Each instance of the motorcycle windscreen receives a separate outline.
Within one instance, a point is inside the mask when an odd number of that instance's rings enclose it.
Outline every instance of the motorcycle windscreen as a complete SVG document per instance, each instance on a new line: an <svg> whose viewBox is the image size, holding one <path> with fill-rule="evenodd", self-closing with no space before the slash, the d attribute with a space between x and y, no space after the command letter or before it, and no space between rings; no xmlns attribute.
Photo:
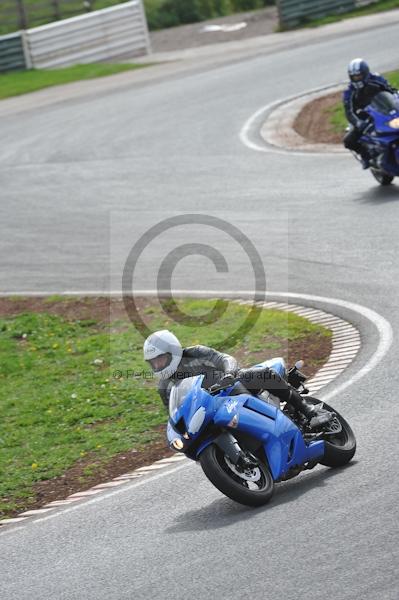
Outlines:
<svg viewBox="0 0 399 600"><path fill-rule="evenodd" d="M399 112L399 98L395 95L389 92L384 91L376 94L370 104L370 105L375 111L385 115L390 115L394 113Z"/></svg>
<svg viewBox="0 0 399 600"><path fill-rule="evenodd" d="M188 377L176 382L173 386L170 394L169 403L169 413L171 418L173 419L176 412L181 406L189 393L194 387L200 376L195 376L193 377Z"/></svg>

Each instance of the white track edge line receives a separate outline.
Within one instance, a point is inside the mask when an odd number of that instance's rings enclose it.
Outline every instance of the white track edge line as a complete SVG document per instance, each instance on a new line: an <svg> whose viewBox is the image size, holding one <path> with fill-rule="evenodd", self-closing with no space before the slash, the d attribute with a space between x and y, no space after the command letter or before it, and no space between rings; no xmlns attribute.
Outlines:
<svg viewBox="0 0 399 600"><path fill-rule="evenodd" d="M260 108L247 119L239 133L239 139L248 148L259 152L281 154L299 156L321 156L325 155L329 157L334 153L311 151L288 150L277 146L268 145L265 140L263 146L250 139L250 134L254 125L263 114L270 112L280 106L300 98L320 92L327 91L336 87L343 82L337 83L315 88L270 103Z"/></svg>

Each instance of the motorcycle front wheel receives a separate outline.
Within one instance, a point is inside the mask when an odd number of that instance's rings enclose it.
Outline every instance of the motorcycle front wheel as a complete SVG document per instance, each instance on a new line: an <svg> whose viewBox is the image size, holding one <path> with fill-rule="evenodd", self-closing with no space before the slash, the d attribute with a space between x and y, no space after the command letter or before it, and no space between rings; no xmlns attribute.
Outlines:
<svg viewBox="0 0 399 600"><path fill-rule="evenodd" d="M375 179L383 186L386 186L391 184L394 178L395 177L386 174L376 169L370 168L370 170Z"/></svg>
<svg viewBox="0 0 399 600"><path fill-rule="evenodd" d="M206 476L217 489L233 500L241 504L254 507L260 506L266 504L271 499L274 489L274 481L267 465L257 459L257 464L248 469L241 469L232 463L222 450L214 444L210 444L200 455L200 464Z"/></svg>

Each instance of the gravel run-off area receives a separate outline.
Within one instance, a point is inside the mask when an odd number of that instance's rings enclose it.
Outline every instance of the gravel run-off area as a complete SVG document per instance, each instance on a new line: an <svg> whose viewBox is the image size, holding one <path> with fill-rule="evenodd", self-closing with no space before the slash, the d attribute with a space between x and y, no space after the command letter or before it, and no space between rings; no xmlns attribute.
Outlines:
<svg viewBox="0 0 399 600"><path fill-rule="evenodd" d="M245 12L193 24L186 25L150 32L151 47L154 53L165 52L197 47L209 44L240 40L273 33L278 29L278 15L276 7L270 7L257 11ZM234 31L206 31L205 29L210 26L220 26L225 25L230 26L239 24L246 23L246 26Z"/></svg>

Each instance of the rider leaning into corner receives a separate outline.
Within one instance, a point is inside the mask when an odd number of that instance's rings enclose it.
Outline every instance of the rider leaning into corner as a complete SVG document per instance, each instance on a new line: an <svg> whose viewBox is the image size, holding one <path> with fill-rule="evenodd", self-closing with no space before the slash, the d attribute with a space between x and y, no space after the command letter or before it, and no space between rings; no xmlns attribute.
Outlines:
<svg viewBox="0 0 399 600"><path fill-rule="evenodd" d="M348 86L343 95L343 100L346 116L351 126L349 131L343 139L345 147L361 155L363 169L367 169L370 165L370 161L371 157L366 147L360 142L360 138L370 123L367 113L364 112L364 108L369 105L375 95L382 91L387 91L393 93L398 92L388 82L385 78L376 73L371 73L369 66L365 60L359 58L351 61L348 67L348 73L350 81Z"/></svg>
<svg viewBox="0 0 399 600"><path fill-rule="evenodd" d="M317 406L307 403L300 393L275 372L267 367L243 369L239 367L235 358L212 348L200 345L183 348L180 342L174 334L166 330L162 330L152 334L144 341L144 358L149 364L155 375L159 380L158 391L166 408L168 408L170 392L174 384L187 377L204 374L203 386L206 390L216 383L223 385L238 382L235 393L249 393L258 394L263 391L267 391L280 400L289 404L306 418L311 429L315 429L328 423L332 417L330 413Z"/></svg>

